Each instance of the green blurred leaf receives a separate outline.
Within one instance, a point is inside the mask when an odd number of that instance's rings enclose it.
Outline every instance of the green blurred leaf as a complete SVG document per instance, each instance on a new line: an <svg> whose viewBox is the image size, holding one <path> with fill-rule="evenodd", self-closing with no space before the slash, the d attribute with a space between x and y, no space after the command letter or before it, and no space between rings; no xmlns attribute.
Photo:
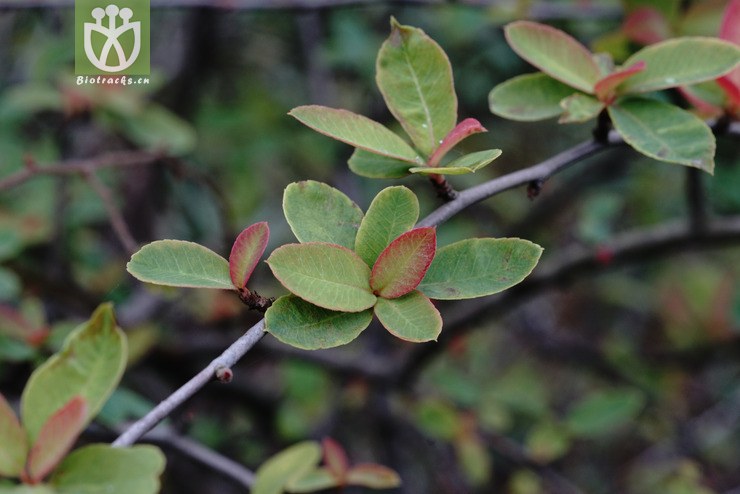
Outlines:
<svg viewBox="0 0 740 494"><path fill-rule="evenodd" d="M148 104L143 110L129 115L124 113L124 131L134 141L141 146L150 149L162 149L169 154L178 156L190 153L194 150L197 142L197 135L190 124L164 107L152 104Z"/></svg>
<svg viewBox="0 0 740 494"><path fill-rule="evenodd" d="M571 36L553 27L529 21L517 21L506 25L505 32L507 41L513 50L521 57L553 78L573 87L592 94L594 85L601 77L601 73L589 50Z"/></svg>
<svg viewBox="0 0 740 494"><path fill-rule="evenodd" d="M373 266L381 252L398 236L412 228L418 219L419 213L419 204L416 195L408 188L401 186L387 187L376 195L363 218L358 231L355 247L357 254L365 261L368 266Z"/></svg>
<svg viewBox="0 0 740 494"><path fill-rule="evenodd" d="M111 303L107 303L99 306L88 321L77 328L66 340L62 350L50 358L32 374L23 392L21 404L21 418L31 443L35 442L41 428L52 415L75 396L80 395L87 404L86 424L96 415L117 385L124 370L126 359L126 342L124 333L117 327Z"/></svg>
<svg viewBox="0 0 740 494"><path fill-rule="evenodd" d="M417 406L415 410L415 421L418 427L428 435L434 438L449 441L453 440L458 433L461 427L461 420L458 412L452 406L445 402L435 399L428 398Z"/></svg>
<svg viewBox="0 0 740 494"><path fill-rule="evenodd" d="M537 424L529 432L525 441L525 446L529 456L539 463L548 463L561 457L570 449L570 439L567 430L561 426L546 420Z"/></svg>
<svg viewBox="0 0 740 494"><path fill-rule="evenodd" d="M362 486L373 489L388 489L400 486L401 482L400 476L393 470L385 466L374 464L358 464L349 469L346 481L348 485Z"/></svg>
<svg viewBox="0 0 740 494"><path fill-rule="evenodd" d="M57 494L59 492L45 485L37 485L33 486L29 485L19 485L15 486L0 486L0 494Z"/></svg>
<svg viewBox="0 0 740 494"><path fill-rule="evenodd" d="M433 299L449 300L481 297L502 291L522 281L535 268L543 249L536 244L525 240L511 238L495 239L486 239L469 239L457 242L437 250L435 258L418 288L424 294Z"/></svg>
<svg viewBox="0 0 740 494"><path fill-rule="evenodd" d="M245 287L252 273L260 259L267 245L269 238L269 225L265 222L259 222L248 227L239 234L234 243L229 258L229 265L231 281L235 287L240 288Z"/></svg>
<svg viewBox="0 0 740 494"><path fill-rule="evenodd" d="M165 457L157 446L141 445L125 448L115 448L108 445L94 444L76 450L64 459L52 476L50 483L61 494L155 494L159 492L160 486L159 477L165 468Z"/></svg>
<svg viewBox="0 0 740 494"><path fill-rule="evenodd" d="M728 72L740 62L740 46L714 38L690 37L682 37L651 45L639 51L627 59L623 65L629 66L641 61L646 63L646 69L626 80L620 87L620 93L644 93L684 85L689 85L714 79Z"/></svg>
<svg viewBox="0 0 740 494"><path fill-rule="evenodd" d="M277 454L268 460L257 470L254 483L250 494L282 494L286 486L291 484L316 468L321 458L321 446L315 441L305 441L292 446Z"/></svg>
<svg viewBox="0 0 740 494"><path fill-rule="evenodd" d="M376 154L360 149L355 149L348 161L349 167L355 174L369 178L392 179L406 177L409 173L409 169L412 165L407 161L403 161Z"/></svg>
<svg viewBox="0 0 740 494"><path fill-rule="evenodd" d="M640 392L631 390L608 390L606 391L597 391L587 396L572 407L569 411L565 421L566 428L574 435L582 437L591 437L611 433L630 422L638 415L644 404L644 398Z"/></svg>
<svg viewBox="0 0 740 494"><path fill-rule="evenodd" d="M498 149L491 149L468 154L454 160L442 167L416 167L410 168L411 173L430 174L457 175L469 173L473 173L489 164L501 155L502 151Z"/></svg>
<svg viewBox="0 0 740 494"><path fill-rule="evenodd" d="M298 478L293 479L290 483L285 486L285 491L289 493L311 493L339 486L341 482L326 468L318 468Z"/></svg>
<svg viewBox="0 0 740 494"><path fill-rule="evenodd" d="M311 350L334 347L346 344L355 339L370 323L372 319L372 311L368 309L361 312L338 312L321 308L292 295L280 297L266 312L266 330L282 342L298 348Z"/></svg>
<svg viewBox="0 0 740 494"><path fill-rule="evenodd" d="M657 160L680 164L697 168L712 174L714 169L715 138L710 128L700 119L692 114L672 105L647 98L624 98L608 108L609 115L616 129L628 144L640 152Z"/></svg>
<svg viewBox="0 0 740 494"><path fill-rule="evenodd" d="M305 125L318 132L358 148L388 157L413 163L422 163L421 159L414 150L400 137L381 124L361 115L342 109L337 109L315 105L295 107L289 114Z"/></svg>
<svg viewBox="0 0 740 494"><path fill-rule="evenodd" d="M26 457L28 452L28 444L25 432L21 426L14 412L2 394L0 392L0 444L3 444L0 448L0 476L5 477L19 477L25 468Z"/></svg>
<svg viewBox="0 0 740 494"><path fill-rule="evenodd" d="M15 299L20 295L21 289L21 282L18 276L12 271L0 266L0 301L6 301Z"/></svg>
<svg viewBox="0 0 740 494"><path fill-rule="evenodd" d="M457 97L455 93L452 71L448 58L442 48L420 29L399 24L395 18L391 18L391 32L389 38L382 45L378 54L376 65L376 81L388 107L419 150L428 156L436 149L445 137L455 126L457 119Z"/></svg>
<svg viewBox="0 0 740 494"><path fill-rule="evenodd" d="M486 447L482 442L479 437L472 435L465 435L458 439L455 444L457 453L464 475L471 484L475 486L481 486L485 484L490 480L491 474L491 459Z"/></svg>
<svg viewBox="0 0 740 494"><path fill-rule="evenodd" d="M415 290L399 298L391 299L378 298L375 307L375 314L381 323L390 333L403 340L419 343L436 340L442 330L442 319L437 309L428 298L418 291Z"/></svg>
<svg viewBox="0 0 740 494"><path fill-rule="evenodd" d="M363 219L363 213L355 203L340 191L323 183L310 180L290 184L286 187L283 197L283 209L286 220L297 239L302 243L311 242L325 242L340 245L349 249L353 249L355 245L355 239L360 224Z"/></svg>
<svg viewBox="0 0 740 494"><path fill-rule="evenodd" d="M493 88L488 96L489 108L492 113L508 119L520 121L533 121L551 118L561 114L563 110L559 102L574 93L573 88L558 81L543 73L535 73L517 76L502 83Z"/></svg>
<svg viewBox="0 0 740 494"><path fill-rule="evenodd" d="M348 312L359 312L374 306L376 298L369 286L370 269L354 252L342 246L325 243L285 244L274 251L267 261L274 275L282 285L300 298L326 309Z"/></svg>
<svg viewBox="0 0 740 494"><path fill-rule="evenodd" d="M227 260L205 247L193 242L178 240L159 240L146 245L133 255L126 266L129 273L139 280L160 285L184 287L226 289L234 290L229 271L229 264Z"/></svg>
<svg viewBox="0 0 740 494"><path fill-rule="evenodd" d="M594 97L581 93L575 93L559 102L564 111L559 119L559 123L581 123L596 118L600 112L604 109L605 105Z"/></svg>
<svg viewBox="0 0 740 494"><path fill-rule="evenodd" d="M434 257L436 246L436 233L433 227L425 227L411 230L399 236L380 254L372 269L370 281L370 286L379 297L388 298L396 298L406 294L415 289L421 281Z"/></svg>

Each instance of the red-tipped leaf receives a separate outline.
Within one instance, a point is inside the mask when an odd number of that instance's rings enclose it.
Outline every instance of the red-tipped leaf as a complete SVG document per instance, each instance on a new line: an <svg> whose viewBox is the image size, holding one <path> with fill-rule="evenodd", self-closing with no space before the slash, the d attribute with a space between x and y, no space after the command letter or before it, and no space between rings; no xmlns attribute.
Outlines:
<svg viewBox="0 0 740 494"><path fill-rule="evenodd" d="M51 472L70 450L85 424L87 415L87 403L81 396L75 396L61 408L50 417L42 427L36 441L29 454L26 474L31 483L38 483Z"/></svg>
<svg viewBox="0 0 740 494"><path fill-rule="evenodd" d="M359 464L351 468L348 474L347 481L349 485L361 486L373 489L388 489L400 486L401 482L400 476L393 470L384 466L376 464Z"/></svg>
<svg viewBox="0 0 740 494"><path fill-rule="evenodd" d="M447 135L438 147L433 152L429 160L429 166L436 167L447 153L460 142L469 136L478 133L487 132L487 129L483 127L479 121L473 118L467 118L461 122L451 131Z"/></svg>
<svg viewBox="0 0 740 494"><path fill-rule="evenodd" d="M664 40L670 37L671 33L671 29L667 19L662 13L651 7L641 7L631 12L626 18L622 27L622 31L627 38L636 43L643 45L653 44Z"/></svg>
<svg viewBox="0 0 740 494"><path fill-rule="evenodd" d="M234 243L229 258L229 269L232 282L236 288L240 289L245 287L252 273L260 259L267 245L269 238L269 225L265 222L259 222L248 227L239 234Z"/></svg>
<svg viewBox="0 0 740 494"><path fill-rule="evenodd" d="M339 443L328 437L322 439L323 457L326 467L341 485L345 484L345 480L350 467L349 461L345 451Z"/></svg>
<svg viewBox="0 0 740 494"><path fill-rule="evenodd" d="M740 45L740 0L731 0L725 10L719 34L719 38ZM740 113L740 65L731 72L721 77L717 81L727 94L732 106Z"/></svg>
<svg viewBox="0 0 740 494"><path fill-rule="evenodd" d="M594 87L595 94L600 101L609 104L614 97L616 92L616 89L622 82L645 69L647 65L644 61L639 61L630 66L616 71L604 77L597 82Z"/></svg>
<svg viewBox="0 0 740 494"><path fill-rule="evenodd" d="M371 287L378 296L390 299L400 297L414 290L422 280L434 257L436 249L436 230L431 227L412 229L401 235L388 245L386 249L382 251L373 267L370 280Z"/></svg>

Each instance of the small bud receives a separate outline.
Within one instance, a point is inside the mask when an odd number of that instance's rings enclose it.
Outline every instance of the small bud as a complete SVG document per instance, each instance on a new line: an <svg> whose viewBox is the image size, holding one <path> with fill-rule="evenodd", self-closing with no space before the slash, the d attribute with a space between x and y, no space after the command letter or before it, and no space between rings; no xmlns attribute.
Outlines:
<svg viewBox="0 0 740 494"><path fill-rule="evenodd" d="M224 383L230 383L233 378L233 371L228 367L220 367L215 370L215 375L218 381Z"/></svg>

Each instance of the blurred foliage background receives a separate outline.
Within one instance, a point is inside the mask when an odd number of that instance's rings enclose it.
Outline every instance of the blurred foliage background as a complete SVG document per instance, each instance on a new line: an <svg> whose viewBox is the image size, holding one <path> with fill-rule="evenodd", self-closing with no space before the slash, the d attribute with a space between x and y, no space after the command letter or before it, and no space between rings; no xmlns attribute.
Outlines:
<svg viewBox="0 0 740 494"><path fill-rule="evenodd" d="M348 347L309 354L286 348L268 336L237 366L232 384L209 386L169 419L169 427L253 469L276 451L300 439L332 436L346 447L353 461L375 461L395 468L403 479L402 493L740 493L740 291L738 287L740 252L737 247L657 256L614 268L605 262L558 285L512 298L513 303L442 304L448 337L401 368L415 349L372 327ZM369 180L351 174L345 163L352 149L305 128L285 114L294 106L313 103L347 108L393 126L374 82L375 55L388 30L390 16L423 29L449 53L463 117L477 117L490 131L464 141L467 151L499 146L505 153L495 164L474 175L451 178L458 189L534 164L591 136L589 126L507 122L487 112L487 94L495 84L531 69L504 43L501 26L511 19L529 17L560 27L596 49L612 51L618 59L638 48L620 34L625 10L649 4L667 14L678 34L715 34L725 2L572 0L552 2L326 2L314 9L301 2L294 8L239 8L240 2L214 2L214 8L178 6L178 1L153 1L150 86L77 86L74 75L74 8L5 0L0 2L0 179L24 169L142 149L166 153L145 166L109 168L99 172L138 244L167 237L197 241L226 256L236 234L253 221L268 221L273 232L268 251L293 239L281 212L282 189L292 181L314 178L340 188L365 209L376 192L395 182ZM0 191L0 390L15 402L30 372L101 300L113 300L133 354L123 383L88 439L110 441L125 421L141 415L194 374L255 321L232 293L170 290L139 284L124 271L129 254L113 232L104 203L82 177L42 176ZM620 233L686 218L686 170L616 147L550 179L534 201L518 188L476 205L438 229L440 246L467 236L520 236L542 244L547 262L573 247L602 248ZM719 136L715 178L701 177L711 213L724 216L740 214L740 145L736 136ZM244 488L164 442L169 462L163 481L165 493L245 492ZM427 181L412 176L399 182L415 190L427 214L440 203ZM282 292L263 263L252 283L263 295L276 296Z"/></svg>

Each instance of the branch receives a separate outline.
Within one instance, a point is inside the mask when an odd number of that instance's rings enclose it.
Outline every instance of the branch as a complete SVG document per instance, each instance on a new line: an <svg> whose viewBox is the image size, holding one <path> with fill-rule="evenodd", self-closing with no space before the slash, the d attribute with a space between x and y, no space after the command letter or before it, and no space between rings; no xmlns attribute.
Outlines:
<svg viewBox="0 0 740 494"><path fill-rule="evenodd" d="M89 172L84 175L87 182L100 198L106 210L112 227L116 235L126 251L130 255L134 254L138 247L137 243L134 239L125 221L121 212L116 205L113 198L110 190L99 178L94 172Z"/></svg>
<svg viewBox="0 0 740 494"><path fill-rule="evenodd" d="M217 370L221 368L232 368L264 335L265 321L262 319L237 340L218 357L186 383L155 407L146 415L134 423L111 444L115 447L125 447L133 444L168 415L207 384L213 380Z"/></svg>

